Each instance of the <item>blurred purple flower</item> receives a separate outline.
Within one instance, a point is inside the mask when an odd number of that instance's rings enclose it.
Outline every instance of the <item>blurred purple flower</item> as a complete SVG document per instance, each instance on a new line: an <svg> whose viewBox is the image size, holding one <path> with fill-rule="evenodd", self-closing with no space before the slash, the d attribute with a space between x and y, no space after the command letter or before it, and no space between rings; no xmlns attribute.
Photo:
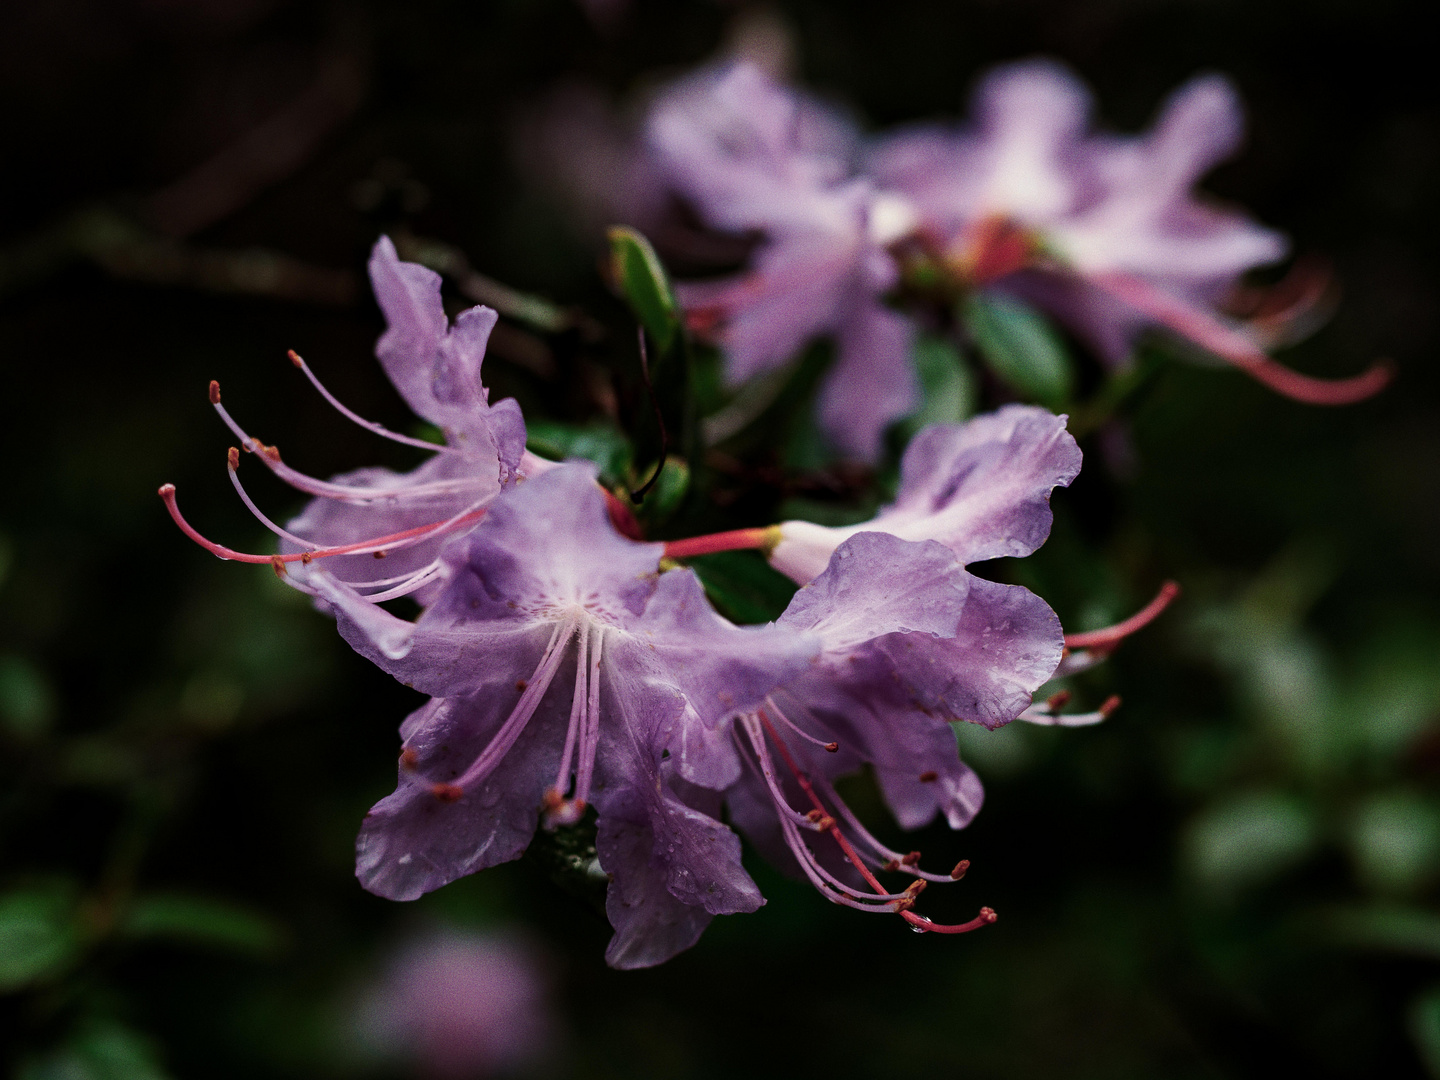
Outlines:
<svg viewBox="0 0 1440 1080"><path fill-rule="evenodd" d="M910 359L911 324L880 301L898 280L898 268L885 246L910 230L910 211L904 202L883 197L853 171L857 142L851 126L822 106L775 83L754 64L738 63L716 70L706 70L673 86L653 104L645 139L666 185L687 199L708 227L737 234L758 234L761 238L745 273L727 280L678 286L692 329L713 333L725 351L727 378L735 383L790 362L808 341L827 335L836 341L837 359L819 394L820 427L838 448L851 457L874 460L886 425L914 409L919 397Z"/></svg>
<svg viewBox="0 0 1440 1080"><path fill-rule="evenodd" d="M410 941L393 957L384 976L364 998L356 1018L359 1039L366 1048L392 1060L408 1062L415 1074L435 1080L464 1080L526 1071L553 1059L558 1030L543 965L530 948L509 937L440 930Z"/></svg>
<svg viewBox="0 0 1440 1080"><path fill-rule="evenodd" d="M1089 130L1090 93L1071 73L1054 62L1036 60L1000 67L983 79L975 95L972 127L922 126L890 136L879 143L868 163L877 184L908 196L919 217L919 234L942 261L969 284L1011 291L1053 313L1113 364L1126 362L1139 331L1158 323L1224 358L1284 394L1315 403L1340 403L1371 395L1389 378L1379 367L1353 379L1332 382L1299 376L1268 358L1253 333L1216 310L1246 270L1282 260L1288 248L1283 236L1195 195L1197 180L1236 150L1243 135L1242 107L1231 84L1218 74L1198 77L1171 95L1151 132L1134 138L1096 135Z"/></svg>
<svg viewBox="0 0 1440 1080"><path fill-rule="evenodd" d="M713 612L691 570L659 571L663 544L638 544L615 533L590 466L558 465L498 499L478 528L443 551L440 593L416 624L395 618L316 566L306 572L307 584L336 609L342 633L359 652L432 699L403 723L398 790L369 812L357 843L357 872L366 889L393 899L412 899L466 874L518 857L531 841L542 806L549 825L575 823L591 803L597 808L599 864L612 878L606 909L616 933L606 957L617 968L655 965L694 943L714 914L753 910L764 901L740 864L739 840L714 817L681 801L692 781L706 782L702 764L687 775L687 760L704 748L727 715L753 706L808 665L817 648L808 636L777 626L737 628Z"/></svg>

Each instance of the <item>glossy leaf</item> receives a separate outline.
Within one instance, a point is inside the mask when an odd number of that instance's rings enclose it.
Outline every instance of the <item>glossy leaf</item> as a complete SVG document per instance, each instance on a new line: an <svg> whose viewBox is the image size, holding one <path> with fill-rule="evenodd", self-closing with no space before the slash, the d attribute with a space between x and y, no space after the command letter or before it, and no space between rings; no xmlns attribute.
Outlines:
<svg viewBox="0 0 1440 1080"><path fill-rule="evenodd" d="M608 231L611 253L611 269L612 277L641 323L663 353L671 347L680 328L679 309L667 275L651 244L641 233L629 227L615 226Z"/></svg>
<svg viewBox="0 0 1440 1080"><path fill-rule="evenodd" d="M1000 379L1027 399L1058 410L1070 399L1074 379L1072 363L1066 348L1047 320L1028 305L1008 297L976 291L962 303L960 315L986 365Z"/></svg>
<svg viewBox="0 0 1440 1080"><path fill-rule="evenodd" d="M278 946L281 936L274 924L262 915L226 901L184 894L150 894L139 897L129 908L118 929L123 936L136 939L171 939L246 953L269 952Z"/></svg>
<svg viewBox="0 0 1440 1080"><path fill-rule="evenodd" d="M67 888L57 887L14 891L0 896L0 992L13 991L62 971L78 953L82 943L76 922L74 902Z"/></svg>

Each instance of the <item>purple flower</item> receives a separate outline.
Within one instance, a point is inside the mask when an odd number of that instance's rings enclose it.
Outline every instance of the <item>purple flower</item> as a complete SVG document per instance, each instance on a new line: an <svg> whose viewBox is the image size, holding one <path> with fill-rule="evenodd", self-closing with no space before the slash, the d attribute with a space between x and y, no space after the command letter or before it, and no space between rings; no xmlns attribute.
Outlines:
<svg viewBox="0 0 1440 1080"><path fill-rule="evenodd" d="M430 460L408 474L370 467L320 481L285 464L277 448L250 437L221 404L218 384L211 383L211 402L247 452L255 453L279 478L315 498L282 529L254 504L238 479L239 452L230 452L230 475L238 493L257 518L280 538L281 556L245 555L206 541L180 518L170 484L160 490L172 514L185 532L222 558L281 564L326 559L328 573L376 601L412 594L423 603L433 597L440 570L438 555L442 542L473 527L491 501L520 475L546 465L525 452L525 427L518 404L510 398L492 406L479 376L487 341L498 315L482 305L462 313L451 327L442 307L439 275L421 265L399 261L391 241L383 236L374 247L369 266L373 288L388 325L375 350L389 378L416 414L438 427L446 439L444 446L397 434L355 415L329 393L295 352L290 358L339 412L380 436L433 453Z"/></svg>
<svg viewBox="0 0 1440 1080"><path fill-rule="evenodd" d="M915 436L902 458L900 490L895 501L870 521L838 529L795 520L776 526L770 560L775 567L799 583L806 584L823 571L842 542L859 533L881 531L912 541L937 540L955 553L963 564L1004 556L1021 557L1037 549L1048 535L1052 519L1048 497L1055 486L1068 486L1079 472L1082 454L1061 418L1035 406L1009 405L959 425L930 425Z"/></svg>
<svg viewBox="0 0 1440 1080"><path fill-rule="evenodd" d="M551 1059L558 1032L543 965L531 950L512 938L439 930L407 942L391 961L382 979L368 992L356 1015L356 1033L363 1045L385 1057L410 1063L418 1075L441 1080L460 1080L493 1075L508 1075Z"/></svg>
<svg viewBox="0 0 1440 1080"><path fill-rule="evenodd" d="M1231 83L1217 75L1199 76L1170 96L1151 132L1139 137L1100 136L1089 131L1090 95L1069 71L1049 61L1030 61L998 68L981 82L974 99L975 123L968 128L918 127L882 140L869 164L877 185L906 195L919 214L919 231L947 265L972 285L995 287L1028 298L1061 319L1111 363L1124 363L1139 332L1158 323L1201 345L1289 396L1317 403L1340 403L1371 395L1389 378L1380 368L1338 383L1309 379L1282 368L1267 356L1252 333L1215 310L1245 271L1283 259L1288 246L1282 236L1195 195L1197 180L1236 150L1244 132L1241 106Z"/></svg>
<svg viewBox="0 0 1440 1080"><path fill-rule="evenodd" d="M838 547L824 572L799 591L778 624L821 640L820 661L736 723L747 768L726 796L734 822L774 861L802 872L829 900L859 909L899 912L920 929L969 930L994 919L989 909L963 927L937 927L909 910L927 881L950 881L964 874L964 864L943 876L919 870L918 855L888 849L870 833L833 788L835 778L872 765L885 802L903 828L919 828L939 815L954 829L965 827L981 807L984 792L978 778L959 758L951 723L965 721L995 728L1024 714L1036 689L1051 677L1064 651L1059 621L1044 602L1023 588L992 583L968 574L954 551L936 541L913 542L873 530L852 535ZM912 878L905 890L892 892L875 875L882 871L900 872Z"/></svg>
<svg viewBox="0 0 1440 1080"><path fill-rule="evenodd" d="M590 804L597 808L599 864L611 877L606 909L616 933L606 957L616 967L650 966L693 944L713 914L754 910L763 900L740 864L738 838L713 816L681 800L705 801L690 785L711 780L708 748L725 717L753 706L808 665L817 648L809 637L780 626L737 628L714 613L692 571L659 572L662 544L637 544L615 533L591 467L564 464L499 497L470 536L446 545L437 596L417 623L393 617L314 564L306 582L337 610L341 632L359 652L432 699L404 722L398 788L368 814L357 844L357 874L368 890L393 899L411 899L468 873L515 858L529 845L543 809L548 824L574 823Z"/></svg>
<svg viewBox="0 0 1440 1080"><path fill-rule="evenodd" d="M719 282L683 284L677 289L693 329L714 331L725 352L727 377L735 383L790 362L811 339L828 336L836 341L837 359L820 392L819 415L823 432L848 456L871 461L877 456L885 426L913 409L919 397L910 361L911 328L907 320L885 307L880 298L898 282L898 268L885 246L910 229L910 211L903 201L881 197L867 180L854 175L855 135L848 125L820 105L778 85L753 64L738 63L718 71L705 71L675 86L654 105L647 126L647 143L667 183L693 205L708 226L731 233L757 233L762 237L744 274Z"/></svg>

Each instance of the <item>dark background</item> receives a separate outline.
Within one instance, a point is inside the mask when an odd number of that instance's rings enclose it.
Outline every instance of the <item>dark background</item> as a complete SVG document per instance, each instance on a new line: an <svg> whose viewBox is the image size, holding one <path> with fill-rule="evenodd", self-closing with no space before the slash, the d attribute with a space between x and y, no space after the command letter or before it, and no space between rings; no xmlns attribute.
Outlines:
<svg viewBox="0 0 1440 1080"><path fill-rule="evenodd" d="M933 916L966 918L983 902L1002 916L984 933L944 940L841 909L755 863L767 908L715 922L696 948L653 972L612 973L601 962L609 927L525 862L491 871L408 906L371 898L352 879L352 838L362 814L393 785L394 728L415 698L360 659L267 569L219 563L176 533L153 492L169 480L203 532L254 551L268 543L224 480L226 433L205 404L206 381L220 379L233 412L310 474L416 460L334 417L284 359L295 347L356 411L403 430L411 421L370 356L381 322L363 284L363 260L379 231L399 224L456 246L486 275L568 302L612 312L589 242L514 160L523 118L562 81L581 78L620 96L713 57L745 6L656 0L601 28L568 0L324 4L267 0L67 0L0 7L0 461L0 887L53 889L77 899L88 943L54 980L0 999L0 1038L9 1068L32 1067L96 1015L141 1032L170 1076L353 1076L336 1021L353 986L417 922L520 928L549 952L567 1042L555 1067L565 1075L670 1077L876 1075L1151 1077L1424 1075L1423 1055L1440 1068L1440 795L1440 589L1435 296L1440 117L1422 5L1378 2L782 3L768 10L790 32L800 81L844 102L870 127L960 112L972 78L989 64L1042 52L1065 59L1093 86L1104 123L1135 131L1170 89L1201 69L1230 73L1251 111L1250 143L1206 185L1332 262L1344 295L1331 323L1285 359L1310 372L1346 373L1389 355L1401 374L1380 400L1333 411L1287 403L1232 372L1170 363L1134 412L1130 473L1087 444L1086 474L1056 500L1056 535L1018 575L1077 627L1125 614L1167 576L1187 587L1183 602L1086 684L1127 701L1100 729L1008 731L961 748L987 781L988 805L965 834L923 833L909 845L975 864L965 885L925 899ZM495 396L518 395L529 416L584 421L587 404L516 339L486 362ZM124 906L149 890L221 899L237 922L154 939L121 932ZM301 501L253 469L251 491L279 518Z"/></svg>

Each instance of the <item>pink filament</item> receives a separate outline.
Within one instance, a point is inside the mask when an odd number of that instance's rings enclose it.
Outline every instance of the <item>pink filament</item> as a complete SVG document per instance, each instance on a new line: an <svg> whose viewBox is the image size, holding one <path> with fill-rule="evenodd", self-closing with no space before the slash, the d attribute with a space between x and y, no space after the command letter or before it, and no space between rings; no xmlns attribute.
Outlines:
<svg viewBox="0 0 1440 1080"><path fill-rule="evenodd" d="M1111 272L1088 275L1086 280L1204 348L1213 352L1275 391L1294 400L1315 405L1340 405L1358 402L1377 394L1391 379L1395 370L1388 361L1378 361L1359 375L1335 380L1310 377L1291 370L1273 359L1242 333L1202 310L1197 309L1132 275Z"/></svg>
<svg viewBox="0 0 1440 1080"><path fill-rule="evenodd" d="M1166 581L1154 598L1142 609L1124 621L1109 627L1097 630L1064 635L1064 643L1067 648L1074 649L1082 648L1107 649L1116 645L1126 637L1144 627L1158 616L1180 592L1180 586L1174 581Z"/></svg>
<svg viewBox="0 0 1440 1080"><path fill-rule="evenodd" d="M175 485L166 483L157 490L175 523L186 536L221 559L256 564L288 563L348 554L359 554L386 548L400 541L448 531L481 519L487 513L485 508L469 512L447 522L441 521L364 541L300 553L265 555L243 553L208 540L187 522L178 510Z"/></svg>

